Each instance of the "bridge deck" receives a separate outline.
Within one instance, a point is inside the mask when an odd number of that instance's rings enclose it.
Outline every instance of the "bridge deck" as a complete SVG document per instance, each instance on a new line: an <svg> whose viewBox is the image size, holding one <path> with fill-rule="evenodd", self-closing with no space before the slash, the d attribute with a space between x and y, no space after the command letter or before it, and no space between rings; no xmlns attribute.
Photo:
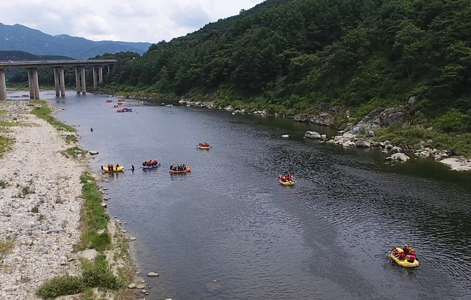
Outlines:
<svg viewBox="0 0 471 300"><path fill-rule="evenodd" d="M40 68L63 67L83 67L90 66L109 65L117 63L115 59L104 59L98 60L54 60L32 61L0 61L0 69L23 68Z"/></svg>

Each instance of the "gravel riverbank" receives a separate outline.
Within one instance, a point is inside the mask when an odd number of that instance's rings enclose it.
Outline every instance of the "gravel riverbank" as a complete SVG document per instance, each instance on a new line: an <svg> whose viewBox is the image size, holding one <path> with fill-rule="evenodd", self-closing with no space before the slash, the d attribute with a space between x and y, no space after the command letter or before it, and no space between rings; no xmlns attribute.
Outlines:
<svg viewBox="0 0 471 300"><path fill-rule="evenodd" d="M72 247L79 240L80 234L81 187L80 176L87 169L86 161L80 162L67 158L61 154L67 147L64 137L49 123L30 114L31 108L28 101L8 101L0 104L0 110L7 111L2 116L3 121L12 122L16 120L21 126L9 126L7 135L15 140L10 151L0 161L0 179L4 184L0 191L0 242L11 242L11 248L3 255L0 265L0 299L39 299L35 294L38 287L47 280L58 275L79 275L80 265Z"/></svg>

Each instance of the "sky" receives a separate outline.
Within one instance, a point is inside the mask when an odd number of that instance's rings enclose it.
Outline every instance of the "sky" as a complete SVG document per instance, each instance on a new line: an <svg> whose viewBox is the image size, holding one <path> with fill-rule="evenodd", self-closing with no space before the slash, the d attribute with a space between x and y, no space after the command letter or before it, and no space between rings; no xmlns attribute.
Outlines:
<svg viewBox="0 0 471 300"><path fill-rule="evenodd" d="M131 42L145 42L156 43L163 40L169 41L173 38L186 35L199 29L208 23L239 14L241 9L249 9L264 0L5 0L1 6L0 22L6 25L20 24L43 32L52 35L66 34L96 41L107 40Z"/></svg>

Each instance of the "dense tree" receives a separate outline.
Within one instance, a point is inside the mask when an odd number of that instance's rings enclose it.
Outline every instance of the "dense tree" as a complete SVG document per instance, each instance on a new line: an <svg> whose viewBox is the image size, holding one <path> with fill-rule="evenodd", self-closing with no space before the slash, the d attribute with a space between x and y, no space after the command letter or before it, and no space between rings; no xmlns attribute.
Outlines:
<svg viewBox="0 0 471 300"><path fill-rule="evenodd" d="M359 113L374 105L390 105L405 104L410 96L416 96L418 102L415 109L437 119L450 108L456 108L448 115L456 117L468 113L471 107L471 1L467 0L268 0L250 10L243 11L237 16L211 23L196 32L168 42L163 41L150 47L142 57L132 54L122 54L111 75L106 77L107 82L124 90L145 91L163 95L208 95L214 99L224 99L268 106L279 105L296 112L323 104L342 106Z"/></svg>

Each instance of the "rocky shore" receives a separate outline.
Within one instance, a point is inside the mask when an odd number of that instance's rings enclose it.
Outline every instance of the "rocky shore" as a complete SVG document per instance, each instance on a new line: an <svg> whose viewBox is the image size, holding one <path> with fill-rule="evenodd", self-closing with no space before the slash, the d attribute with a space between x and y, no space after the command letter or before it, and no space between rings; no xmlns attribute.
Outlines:
<svg viewBox="0 0 471 300"><path fill-rule="evenodd" d="M375 140L375 129L384 128L398 123L403 124L407 123L407 109L403 107L386 108L377 108L364 117L354 126L350 125L338 135L331 137L328 141L326 136L313 131L307 131L304 138L317 139L327 143L339 145L344 147L363 148L374 148L388 155L385 160L391 160L403 162L407 162L411 157L430 158L447 165L453 170L460 171L471 171L471 161L462 157L455 157L451 150L436 149L430 146L430 141L422 140L416 149L402 149L401 147L393 145L390 141L386 140L379 142ZM330 108L325 111L314 115L294 115L292 121L310 123L323 126L331 126L336 115L343 114L349 119L349 111L344 112L335 108ZM222 107L216 107L213 101L193 101L182 99L179 104L189 106L204 107L212 109L216 108L227 111L233 114L243 114L247 113L262 116L268 116L267 112L263 110L250 113L243 110L236 110L232 106ZM416 101L415 97L411 97L408 101L408 106L412 108ZM283 138L287 138L286 134Z"/></svg>

